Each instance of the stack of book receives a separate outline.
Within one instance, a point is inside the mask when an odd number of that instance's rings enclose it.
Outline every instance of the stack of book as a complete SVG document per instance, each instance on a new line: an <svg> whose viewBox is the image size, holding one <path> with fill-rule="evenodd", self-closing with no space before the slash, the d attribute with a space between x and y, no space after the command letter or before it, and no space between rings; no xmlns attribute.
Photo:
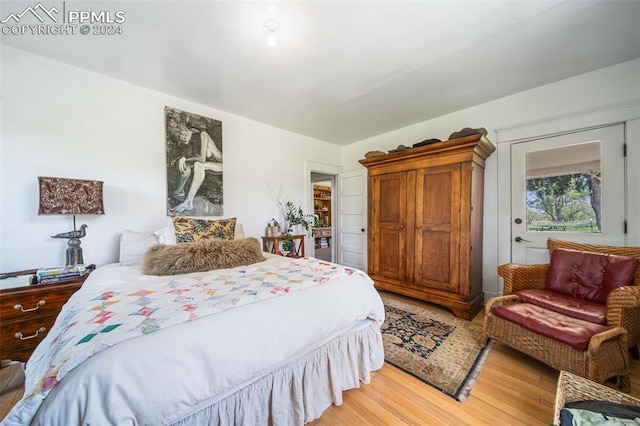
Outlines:
<svg viewBox="0 0 640 426"><path fill-rule="evenodd" d="M85 273L86 269L85 265L75 265L73 266L66 266L50 268L40 269L36 271L37 280L39 284L73 281Z"/></svg>

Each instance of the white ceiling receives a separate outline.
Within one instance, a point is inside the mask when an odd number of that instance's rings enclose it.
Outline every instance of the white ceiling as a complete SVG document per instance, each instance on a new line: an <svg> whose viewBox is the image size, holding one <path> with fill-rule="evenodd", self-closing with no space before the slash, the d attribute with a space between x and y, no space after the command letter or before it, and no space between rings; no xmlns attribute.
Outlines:
<svg viewBox="0 0 640 426"><path fill-rule="evenodd" d="M586 72L640 57L640 1L606 0L424 1L301 1L297 2L113 1L65 1L66 10L125 11L122 35L27 36L1 35L2 43L142 86L325 141L343 145L438 116ZM267 47L264 21L273 16L280 26L278 47ZM0 20L38 1L3 2L0 6ZM64 3L42 0L45 7Z"/></svg>

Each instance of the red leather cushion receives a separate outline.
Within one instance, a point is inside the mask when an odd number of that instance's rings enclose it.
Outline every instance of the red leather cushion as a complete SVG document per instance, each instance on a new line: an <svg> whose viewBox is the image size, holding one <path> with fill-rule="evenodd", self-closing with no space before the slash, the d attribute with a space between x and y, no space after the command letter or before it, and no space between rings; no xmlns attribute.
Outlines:
<svg viewBox="0 0 640 426"><path fill-rule="evenodd" d="M563 249L555 249L552 253L546 285L545 289L581 298L605 303L609 292L616 288L632 284L635 271L638 266L638 261L635 257L620 256Z"/></svg>
<svg viewBox="0 0 640 426"><path fill-rule="evenodd" d="M528 289L515 292L520 298L522 302L534 304L569 316L598 324L606 324L606 305L599 302L586 299L582 299L549 290L535 289Z"/></svg>
<svg viewBox="0 0 640 426"><path fill-rule="evenodd" d="M493 314L499 317L517 324L533 332L555 340L568 345L580 351L585 351L588 347L589 342L592 336L601 332L606 331L609 327L574 318L547 309L542 307L527 303L518 303L516 304L499 306L493 309Z"/></svg>

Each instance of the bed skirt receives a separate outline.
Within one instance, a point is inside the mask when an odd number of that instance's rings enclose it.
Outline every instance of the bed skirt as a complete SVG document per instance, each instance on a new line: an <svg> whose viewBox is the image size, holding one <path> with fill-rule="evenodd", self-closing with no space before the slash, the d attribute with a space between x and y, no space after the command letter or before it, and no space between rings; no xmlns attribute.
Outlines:
<svg viewBox="0 0 640 426"><path fill-rule="evenodd" d="M173 424L177 426L208 425L302 425L318 418L331 404L342 405L342 391L359 387L360 382L367 384L370 380L370 372L380 369L384 363L384 353L381 334L379 325L373 321L367 321L354 330L336 338L317 349L302 355L231 394L204 407L195 407L195 411Z"/></svg>

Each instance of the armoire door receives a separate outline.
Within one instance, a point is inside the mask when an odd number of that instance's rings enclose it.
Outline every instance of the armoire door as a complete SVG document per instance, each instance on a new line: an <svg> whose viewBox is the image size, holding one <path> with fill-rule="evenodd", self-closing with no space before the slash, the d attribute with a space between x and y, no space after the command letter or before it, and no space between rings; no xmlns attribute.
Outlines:
<svg viewBox="0 0 640 426"><path fill-rule="evenodd" d="M399 172L370 177L370 216L369 272L373 274L396 280L403 280L405 276L405 260L406 240L405 236L407 208L407 173Z"/></svg>
<svg viewBox="0 0 640 426"><path fill-rule="evenodd" d="M415 208L415 282L418 286L458 293L459 287L459 264L461 179L460 164L453 164L417 170L415 196L416 203Z"/></svg>

